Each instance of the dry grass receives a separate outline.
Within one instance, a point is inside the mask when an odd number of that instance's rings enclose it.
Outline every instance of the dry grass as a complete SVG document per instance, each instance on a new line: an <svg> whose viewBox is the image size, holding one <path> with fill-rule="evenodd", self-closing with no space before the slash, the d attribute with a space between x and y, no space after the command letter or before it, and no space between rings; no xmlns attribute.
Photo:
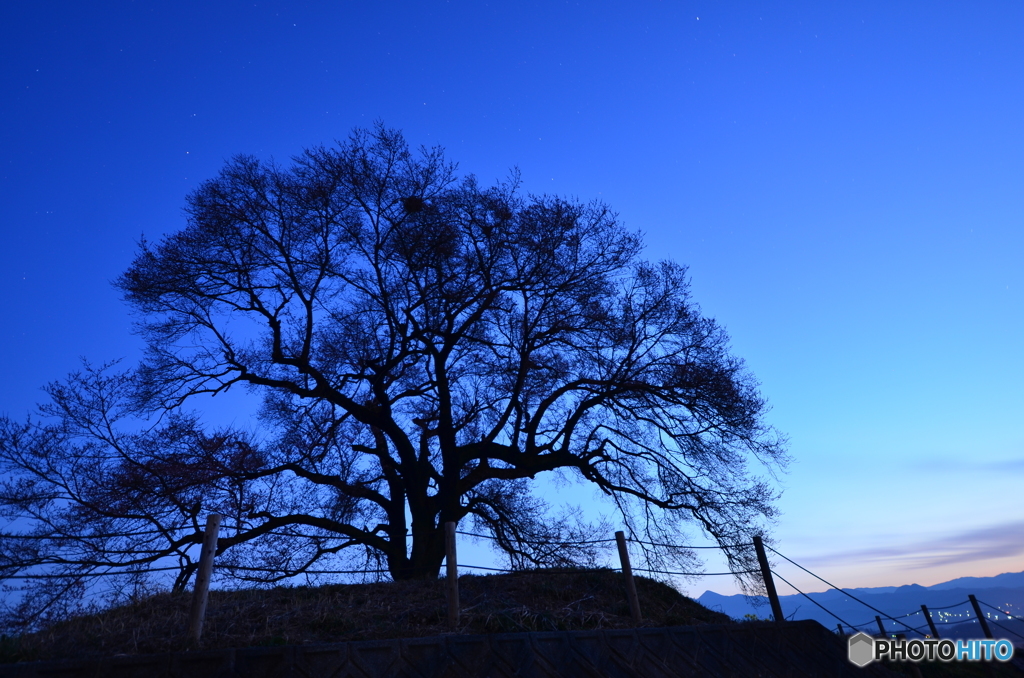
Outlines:
<svg viewBox="0 0 1024 678"><path fill-rule="evenodd" d="M443 580L211 592L203 634L202 648L314 643L430 636L448 633ZM615 628L632 628L621 574L610 570L543 570L491 576L464 575L459 578L461 611L459 634ZM191 649L185 637L191 594L160 594L137 603L65 621L40 632L15 639L6 639L0 651L0 661L19 661L103 655L153 653ZM709 610L666 585L649 579L635 579L646 627L731 622L726 615Z"/></svg>

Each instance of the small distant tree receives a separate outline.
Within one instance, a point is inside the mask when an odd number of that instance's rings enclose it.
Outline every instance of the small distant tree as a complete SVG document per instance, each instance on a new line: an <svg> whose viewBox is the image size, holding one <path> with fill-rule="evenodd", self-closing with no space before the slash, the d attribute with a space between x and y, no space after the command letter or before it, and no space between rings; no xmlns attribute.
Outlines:
<svg viewBox="0 0 1024 678"><path fill-rule="evenodd" d="M411 152L400 133L377 125L334 147L307 150L288 168L239 156L188 198L186 228L142 249L117 285L136 312L149 349L142 367L132 372L90 368L51 388L43 419L20 424L4 420L0 441L3 506L37 538L4 538L0 574L47 566L71 574L128 566L143 569L177 557L179 588L189 580L205 514L216 511L228 517L217 561L241 576L272 581L349 554L382 567L395 579L437 577L444 557L443 524L451 520L492 536L514 567L587 562L589 547L553 548L551 541L579 541L593 533L579 515L560 515L532 492L534 479L548 472L588 484L609 497L631 534L652 543L646 554L660 563L693 563L686 526L694 525L724 546L749 541L774 514L772 487L747 467L751 461L770 474L785 464L783 440L763 421L765 404L741 361L730 354L726 333L691 302L685 268L675 263L642 261L640 235L624 229L607 206L548 196L523 196L516 178L485 189L471 176L460 180L439 148ZM217 394L237 385L263 395L263 408L247 431L206 432L187 408L202 394ZM749 550L725 549L735 571L754 569ZM155 424L127 425L145 413L160 415Z"/></svg>

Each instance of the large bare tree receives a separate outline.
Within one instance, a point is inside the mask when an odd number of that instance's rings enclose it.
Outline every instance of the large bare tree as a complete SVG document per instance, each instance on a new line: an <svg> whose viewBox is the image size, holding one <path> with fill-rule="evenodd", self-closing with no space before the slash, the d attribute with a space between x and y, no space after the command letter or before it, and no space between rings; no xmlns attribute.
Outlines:
<svg viewBox="0 0 1024 678"><path fill-rule="evenodd" d="M358 552L382 563L395 579L437 577L443 558L443 523L453 521L489 533L515 566L571 562L583 552L550 548L544 541L582 537L584 523L551 513L547 503L531 494L534 479L548 471L590 484L610 497L631 533L662 545L651 552L684 560L693 554L677 549L693 524L725 546L746 541L773 517L775 493L762 477L785 465L783 441L764 421L765 406L755 381L729 349L726 333L691 301L685 267L641 260L641 236L624 229L607 207L548 196L522 196L516 179L485 189L472 177L459 179L440 149L410 150L401 133L378 126L333 147L307 150L288 168L240 156L188 198L186 228L142 249L117 285L137 312L149 349L142 368L130 373L89 370L51 389L50 422L5 423L1 462L9 476L3 501L47 529L157 532L148 548L120 555L96 540L94 558L67 556L79 542L63 543L66 564L152 563L173 554L182 560L181 585L195 567L190 557L206 511L226 513L231 528L221 542L224 562L265 566L267 579L300 572L331 554ZM258 429L206 433L186 410L196 397L242 385L264 399ZM117 418L140 412L165 412L150 428L121 429ZM749 551L729 549L734 567L748 569ZM5 553L8 565L19 562L13 545ZM63 511L64 523L45 517Z"/></svg>

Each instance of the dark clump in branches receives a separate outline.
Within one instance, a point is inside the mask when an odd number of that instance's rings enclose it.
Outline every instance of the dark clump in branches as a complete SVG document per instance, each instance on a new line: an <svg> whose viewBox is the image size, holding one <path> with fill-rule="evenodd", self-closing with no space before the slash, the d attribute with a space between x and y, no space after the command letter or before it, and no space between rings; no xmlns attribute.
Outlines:
<svg viewBox="0 0 1024 678"><path fill-rule="evenodd" d="M443 524L452 520L493 536L514 567L586 564L595 555L585 547L551 548L550 541L579 541L592 534L577 514L558 514L531 493L531 481L547 471L588 483L611 498L631 534L661 545L647 548L653 563L693 563L683 529L693 523L724 546L747 542L773 514L774 491L747 468L752 460L770 473L785 463L783 442L763 421L764 403L741 361L730 355L726 333L691 302L685 268L672 262L649 263L639 258L642 242L602 204L520 194L516 179L485 189L472 177L459 179L439 148L411 152L400 133L378 126L336 146L305 151L287 168L240 156L188 198L186 228L143 250L117 284L139 315L149 354L134 372L87 371L52 389L47 422L4 423L0 461L6 476L2 500L10 516L31 521L37 541L5 539L0 567L9 574L48 566L68 576L127 566L142 570L175 557L181 586L188 582L204 514L222 512L230 528L222 539L218 565L240 577L272 582L337 558L385 570L395 579L436 578L444 556ZM199 394L217 393L243 384L264 397L258 432L207 432L183 408ZM157 425L124 429L117 420L162 411ZM735 571L753 569L749 549L726 549ZM135 531L150 535L140 542L101 538Z"/></svg>

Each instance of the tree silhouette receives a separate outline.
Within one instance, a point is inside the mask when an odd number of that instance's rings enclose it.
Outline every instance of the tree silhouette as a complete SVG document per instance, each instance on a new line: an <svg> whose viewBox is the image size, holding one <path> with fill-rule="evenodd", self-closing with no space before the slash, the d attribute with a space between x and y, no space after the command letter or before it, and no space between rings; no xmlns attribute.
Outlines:
<svg viewBox="0 0 1024 678"><path fill-rule="evenodd" d="M288 168L240 156L188 198L187 227L142 250L117 285L138 314L148 348L143 367L131 373L90 370L51 390L53 424L5 425L2 448L8 505L36 501L37 518L47 511L19 479L43 457L66 477L59 511L75 510L118 531L133 523L165 532L153 553L183 557L184 580L195 566L183 552L197 542L202 514L221 511L233 527L220 546L226 564L259 563L267 580L300 572L328 555L358 552L381 563L395 579L437 577L443 558L443 524L451 520L490 534L515 567L577 562L586 551L549 547L550 540L577 540L589 534L583 521L553 511L531 492L531 481L545 471L593 485L613 500L630 532L657 543L649 552L660 558L689 560L683 529L693 524L724 545L748 541L774 513L771 487L747 468L752 460L770 473L785 464L784 441L763 422L764 403L741 361L730 355L726 333L690 301L685 267L641 260L641 236L625 230L605 205L521 194L517 177L485 189L472 177L460 179L439 148L411 152L401 133L378 126L336 146L305 151ZM242 384L263 395L259 431L206 433L184 409L199 394L218 393ZM114 413L166 412L159 424L139 433L118 433ZM737 570L748 568L748 551L726 550ZM86 448L96 457L90 467L66 465ZM37 490L53 479L36 474Z"/></svg>

